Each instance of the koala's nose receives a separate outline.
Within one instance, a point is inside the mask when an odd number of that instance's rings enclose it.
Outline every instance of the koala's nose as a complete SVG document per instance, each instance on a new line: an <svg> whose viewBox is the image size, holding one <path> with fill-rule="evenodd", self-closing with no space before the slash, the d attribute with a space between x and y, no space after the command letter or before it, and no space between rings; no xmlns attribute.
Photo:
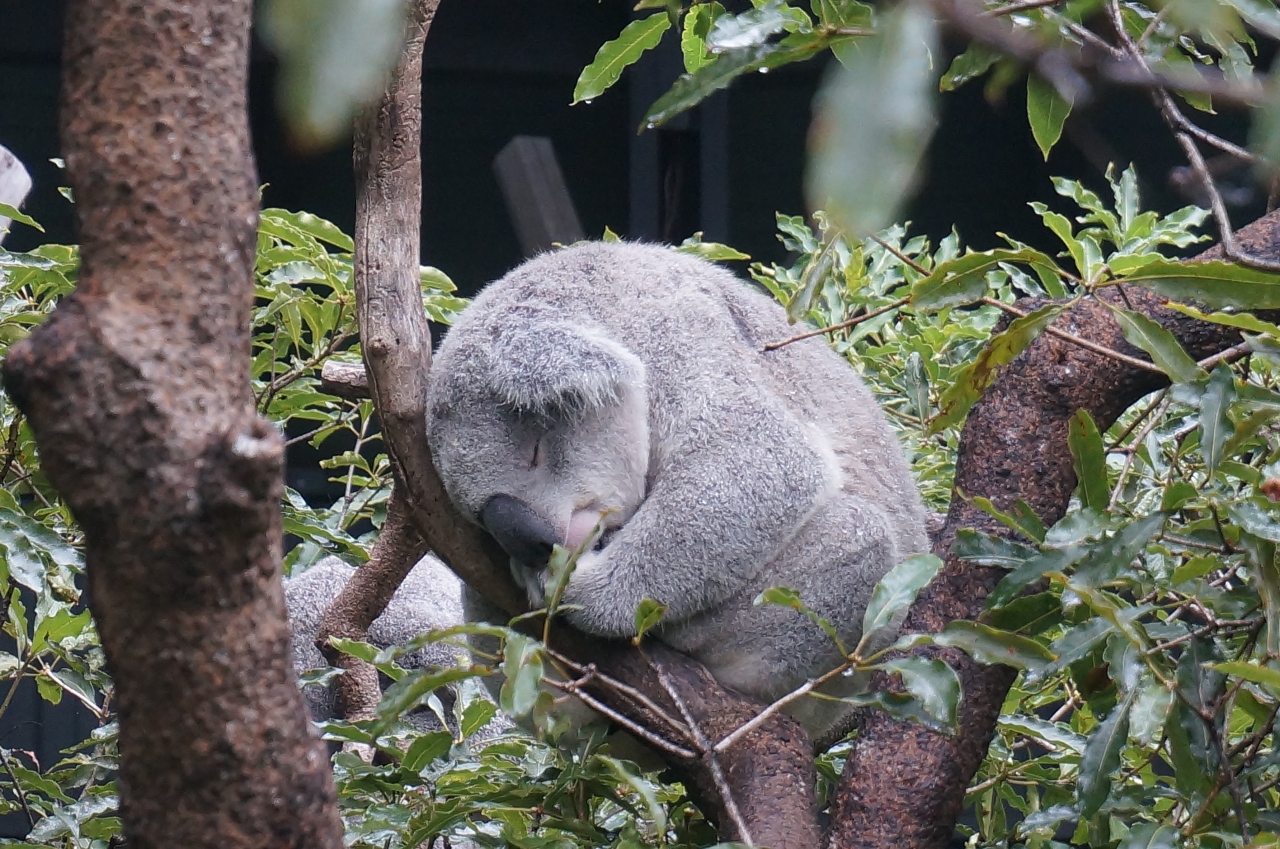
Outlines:
<svg viewBox="0 0 1280 849"><path fill-rule="evenodd" d="M480 514L482 524L508 554L523 565L533 568L545 568L548 564L553 547L559 540L554 528L545 518L522 500L506 495L496 495L489 499Z"/></svg>

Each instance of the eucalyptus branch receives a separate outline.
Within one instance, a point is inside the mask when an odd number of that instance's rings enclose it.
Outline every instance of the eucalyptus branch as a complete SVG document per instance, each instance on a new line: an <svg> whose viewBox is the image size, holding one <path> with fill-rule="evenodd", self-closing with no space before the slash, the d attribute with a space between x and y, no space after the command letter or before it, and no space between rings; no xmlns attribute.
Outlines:
<svg viewBox="0 0 1280 849"><path fill-rule="evenodd" d="M849 328L901 307L910 301L910 297L902 297L888 304L869 312L863 313L851 319L821 328L808 331L780 341L768 343L762 348L765 352L776 350L793 343L824 334Z"/></svg>
<svg viewBox="0 0 1280 849"><path fill-rule="evenodd" d="M1130 366L1162 375L1165 373L1152 363L1135 358L1116 350L1095 343L1057 327L1050 323L1044 328L1044 332L1093 352L1116 360ZM1025 318L1029 313L991 297L983 297L982 303L1002 310L1018 318Z"/></svg>

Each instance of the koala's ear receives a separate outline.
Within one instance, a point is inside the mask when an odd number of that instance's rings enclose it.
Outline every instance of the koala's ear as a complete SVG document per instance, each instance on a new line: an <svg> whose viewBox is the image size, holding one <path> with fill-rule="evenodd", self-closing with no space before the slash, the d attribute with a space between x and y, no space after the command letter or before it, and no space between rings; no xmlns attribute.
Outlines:
<svg viewBox="0 0 1280 849"><path fill-rule="evenodd" d="M494 342L491 364L494 388L503 402L519 410L536 414L573 415L620 401L627 387L642 388L645 381L645 366L631 351L598 331L563 324L530 322L526 327L507 327Z"/></svg>

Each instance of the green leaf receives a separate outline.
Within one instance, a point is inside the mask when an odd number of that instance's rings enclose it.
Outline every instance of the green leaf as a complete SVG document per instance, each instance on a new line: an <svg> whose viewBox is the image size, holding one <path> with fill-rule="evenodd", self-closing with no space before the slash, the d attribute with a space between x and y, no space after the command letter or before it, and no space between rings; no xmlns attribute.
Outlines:
<svg viewBox="0 0 1280 849"><path fill-rule="evenodd" d="M602 45L594 59L580 74L573 93L573 104L592 100L615 84L626 67L637 61L644 52L657 46L672 23L666 12L658 12L648 17L630 22L617 38Z"/></svg>
<svg viewBox="0 0 1280 849"><path fill-rule="evenodd" d="M1048 748L1079 753L1083 752L1087 742L1087 738L1073 731L1065 724L1042 719L1038 717L1018 714L1012 715L1007 714L999 716L1000 727L1008 728L1036 740Z"/></svg>
<svg viewBox="0 0 1280 849"><path fill-rule="evenodd" d="M1027 248L1018 250L1004 249L967 253L940 264L927 276L917 281L911 288L911 305L917 309L932 310L971 304L985 297L990 286L986 275L1002 262L1040 264L1056 268L1052 259L1041 252Z"/></svg>
<svg viewBox="0 0 1280 849"><path fill-rule="evenodd" d="M1082 546L1071 546L1063 549L1048 549L1027 560L1004 577L987 599L988 609L999 607L1007 604L1017 597L1023 590L1049 573L1064 571L1084 557L1089 549Z"/></svg>
<svg viewBox="0 0 1280 849"><path fill-rule="evenodd" d="M898 612L906 610L915 599L921 589L929 583L943 566L943 561L931 554L916 554L898 564L876 584L863 619L862 639L864 644L869 637L888 625Z"/></svg>
<svg viewBox="0 0 1280 849"><path fill-rule="evenodd" d="M11 219L16 222L32 227L41 232L45 232L43 227L34 219L27 215L21 212L15 207L6 203L0 202L0 217L5 217Z"/></svg>
<svg viewBox="0 0 1280 849"><path fill-rule="evenodd" d="M668 610L668 606L649 598L643 598L639 604L634 614L634 621L636 632L635 640L640 640L646 633L660 622Z"/></svg>
<svg viewBox="0 0 1280 849"><path fill-rule="evenodd" d="M1131 693L1125 700L1114 708L1111 713L1090 736L1081 759L1077 784L1077 795L1081 819L1092 819L1110 794L1112 778L1118 771L1121 753L1128 738L1129 714L1134 698Z"/></svg>
<svg viewBox="0 0 1280 849"><path fill-rule="evenodd" d="M1029 669L1025 676L1028 684L1034 684L1047 679L1064 670L1072 664L1088 655L1114 632L1114 625L1104 618L1095 617L1069 630L1050 646L1050 651L1054 653L1057 659L1051 663L1039 669Z"/></svg>
<svg viewBox="0 0 1280 849"><path fill-rule="evenodd" d="M448 732L442 731L436 731L423 734L415 739L409 746L400 765L411 774L418 773L435 761L448 755L453 742L452 736Z"/></svg>
<svg viewBox="0 0 1280 849"><path fill-rule="evenodd" d="M485 699L476 698L466 705L459 723L460 734L466 740L489 724L496 715L497 709L494 703Z"/></svg>
<svg viewBox="0 0 1280 849"><path fill-rule="evenodd" d="M1068 446L1072 456L1082 502L1100 513L1107 509L1110 499L1110 491L1107 478L1105 445L1091 415L1084 409L1079 409L1069 422Z"/></svg>
<svg viewBox="0 0 1280 849"><path fill-rule="evenodd" d="M1171 332L1155 321L1140 313L1124 309L1102 301L1110 307L1127 341L1147 353L1154 364L1168 375L1173 383L1188 383L1203 379L1207 375L1181 346Z"/></svg>
<svg viewBox="0 0 1280 849"><path fill-rule="evenodd" d="M983 76L1002 57L999 52L978 41L972 41L965 51L956 57L942 77L939 84L940 92L953 91L965 83Z"/></svg>
<svg viewBox="0 0 1280 849"><path fill-rule="evenodd" d="M930 422L929 433L938 433L962 421L978 398L995 379L1000 366L1008 364L1030 344L1050 322L1065 310L1067 306L1054 304L1042 307L1023 317L1016 319L1002 332L991 338L973 362L957 371L955 382L943 395L939 404L939 412Z"/></svg>
<svg viewBox="0 0 1280 849"><path fill-rule="evenodd" d="M1206 664L1206 666L1228 675L1237 677L1264 686L1273 696L1280 697L1280 670L1271 667L1243 661L1232 661Z"/></svg>
<svg viewBox="0 0 1280 849"><path fill-rule="evenodd" d="M1026 502L1020 499L1015 503L1013 510L1007 513L996 507L987 497L976 496L971 499L972 503L1008 527L1037 542L1043 542L1046 531L1040 519Z"/></svg>
<svg viewBox="0 0 1280 849"><path fill-rule="evenodd" d="M891 674L900 673L905 689L920 703L922 707L939 725L950 728L955 727L957 707L961 691L960 681L955 671L942 660L928 660L920 657L908 656L888 660L874 667Z"/></svg>
<svg viewBox="0 0 1280 849"><path fill-rule="evenodd" d="M885 227L915 185L918 167L934 127L934 72L930 63L938 40L933 13L920 3L899 4L881 18L876 35L865 39L815 97L810 160L806 177L806 191L811 207L825 209L845 231L858 239Z"/></svg>
<svg viewBox="0 0 1280 849"><path fill-rule="evenodd" d="M269 219L276 222L283 222L313 237L318 241L327 243L347 252L351 252L355 250L354 240L336 225L325 219L307 212L297 212L276 208L262 210L261 219Z"/></svg>
<svg viewBox="0 0 1280 849"><path fill-rule="evenodd" d="M832 640L841 655L847 656L849 653L834 626L827 620L805 605L796 591L787 587L771 587L762 592L752 603L757 604L771 604L790 608L800 612L821 628Z"/></svg>
<svg viewBox="0 0 1280 849"><path fill-rule="evenodd" d="M1027 110L1029 122L1034 137L1046 161L1049 157L1050 152L1061 136L1064 123L1072 108L1072 103L1063 97L1055 87L1037 74L1033 73L1028 76L1027 89Z"/></svg>
<svg viewBox="0 0 1280 849"><path fill-rule="evenodd" d="M1079 273L1087 278L1090 273L1090 264L1086 255L1083 243L1074 233L1071 223L1065 216L1052 211L1043 203L1037 201L1029 204L1032 208L1041 218L1046 227L1062 241L1076 265Z"/></svg>
<svg viewBox="0 0 1280 849"><path fill-rule="evenodd" d="M1168 303L1168 307L1191 317L1221 325L1233 327L1255 333L1264 334L1280 340L1280 326L1264 321L1249 313L1227 313L1223 312L1205 313L1193 307L1177 303Z"/></svg>
<svg viewBox="0 0 1280 849"><path fill-rule="evenodd" d="M1212 474L1222 459L1222 448L1231 431L1231 425L1227 410L1235 397L1234 375L1229 366L1221 363L1214 371L1201 398L1200 408L1201 448L1208 472Z"/></svg>
<svg viewBox="0 0 1280 849"><path fill-rule="evenodd" d="M1253 269L1233 263L1220 261L1184 263L1170 260L1146 264L1133 273L1122 278L1123 282L1146 286L1171 299L1193 301L1215 309L1233 308L1247 310L1280 308L1280 275Z"/></svg>
<svg viewBox="0 0 1280 849"><path fill-rule="evenodd" d="M675 249L679 252L697 256L712 262L739 261L749 260L750 256L729 246L720 243L703 241L703 231L697 231L686 239Z"/></svg>
<svg viewBox="0 0 1280 849"><path fill-rule="evenodd" d="M681 36L681 51L686 72L693 74L712 62L715 57L707 48L707 38L714 20L725 13L724 7L717 2L695 4L689 8L684 18Z"/></svg>
<svg viewBox="0 0 1280 849"><path fill-rule="evenodd" d="M726 88L733 80L746 73L759 70L779 48L779 44L771 43L721 53L694 73L681 76L666 93L651 105L640 129L651 129L664 123L679 114L696 105L716 91Z"/></svg>
<svg viewBox="0 0 1280 849"><path fill-rule="evenodd" d="M511 632L506 641L502 670L505 677L499 696L499 704L506 713L515 717L527 716L532 710L539 693L539 683L543 675L542 648L541 644L521 634Z"/></svg>
<svg viewBox="0 0 1280 849"><path fill-rule="evenodd" d="M1146 822L1135 825L1116 849L1176 849L1180 842L1180 836L1177 829L1169 826L1155 823Z"/></svg>
<svg viewBox="0 0 1280 849"><path fill-rule="evenodd" d="M1133 707L1130 714L1130 737L1139 744L1145 746L1150 744L1160 733L1165 726L1174 698L1174 694L1171 688L1151 675L1146 675L1137 689Z"/></svg>
<svg viewBox="0 0 1280 849"><path fill-rule="evenodd" d="M385 721L393 720L425 703L438 688L469 678L477 677L482 671L469 668L446 668L442 669L424 668L409 671L400 679L387 688L377 707L378 716Z"/></svg>
<svg viewBox="0 0 1280 849"><path fill-rule="evenodd" d="M958 620L952 622L939 634L935 636L935 643L963 650L978 662L989 665L1000 664L1019 669L1034 669L1054 661L1055 657L1047 648L1037 641L1006 631L999 630L980 623Z"/></svg>

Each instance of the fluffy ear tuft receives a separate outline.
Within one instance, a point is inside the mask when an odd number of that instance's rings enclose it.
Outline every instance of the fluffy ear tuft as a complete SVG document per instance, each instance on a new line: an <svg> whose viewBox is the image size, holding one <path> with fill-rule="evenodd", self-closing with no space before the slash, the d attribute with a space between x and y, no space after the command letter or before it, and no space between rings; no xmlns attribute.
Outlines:
<svg viewBox="0 0 1280 849"><path fill-rule="evenodd" d="M492 387L502 403L524 413L571 416L619 402L627 386L642 386L645 379L645 369L640 360L625 347L597 331L558 324L538 324L536 330L529 327L505 328L495 340L491 353Z"/></svg>

